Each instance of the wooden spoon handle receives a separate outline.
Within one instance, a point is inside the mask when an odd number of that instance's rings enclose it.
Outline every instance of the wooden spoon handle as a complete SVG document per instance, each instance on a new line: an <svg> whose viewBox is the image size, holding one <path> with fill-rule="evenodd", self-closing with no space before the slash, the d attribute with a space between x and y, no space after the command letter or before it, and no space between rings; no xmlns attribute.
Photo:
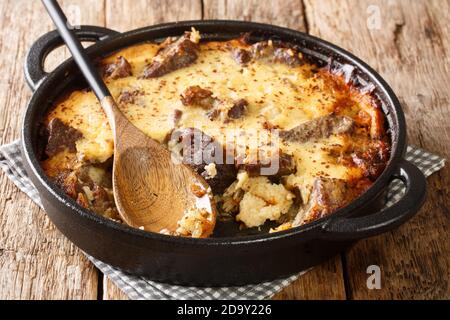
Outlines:
<svg viewBox="0 0 450 320"><path fill-rule="evenodd" d="M60 35L63 39L70 51L75 61L79 67L86 80L96 95L108 117L111 126L115 126L116 120L124 118L124 116L115 103L109 90L103 81L100 75L91 62L80 42L73 31L69 23L67 18L56 0L42 0L42 1L58 30Z"/></svg>
<svg viewBox="0 0 450 320"><path fill-rule="evenodd" d="M71 28L73 28L69 24L68 20L56 0L42 0L42 1L60 34L70 51L74 59L78 65L86 79L100 101L107 96L111 96L110 92L102 80L99 74L92 64L80 42Z"/></svg>

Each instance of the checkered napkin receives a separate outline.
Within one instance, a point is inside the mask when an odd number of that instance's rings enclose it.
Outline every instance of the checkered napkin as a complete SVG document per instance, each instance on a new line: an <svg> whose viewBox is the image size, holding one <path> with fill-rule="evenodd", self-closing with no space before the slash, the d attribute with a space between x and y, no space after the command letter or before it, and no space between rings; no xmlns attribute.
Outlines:
<svg viewBox="0 0 450 320"><path fill-rule="evenodd" d="M225 299L260 300L270 298L277 293L300 277L303 273L284 279L252 285L237 287L213 288L204 288L170 285L156 282L140 277L133 276L125 273L92 257L88 256L97 268L107 276L132 299L181 299L192 300ZM19 146L21 142L17 141L14 143L0 147L0 166L11 180L37 204L42 207L37 191L28 178L24 169ZM445 159L414 147L408 147L406 158L420 168L425 175L429 176L443 168L445 164ZM387 206L400 199L405 189L402 183L394 181L390 187Z"/></svg>

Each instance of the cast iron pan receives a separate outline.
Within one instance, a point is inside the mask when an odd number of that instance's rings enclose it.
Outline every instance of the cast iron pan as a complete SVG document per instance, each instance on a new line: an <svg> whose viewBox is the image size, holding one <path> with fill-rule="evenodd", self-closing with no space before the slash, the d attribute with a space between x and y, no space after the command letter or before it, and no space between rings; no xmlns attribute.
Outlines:
<svg viewBox="0 0 450 320"><path fill-rule="evenodd" d="M74 243L91 256L136 275L140 275L159 281L186 285L209 286L242 285L284 277L312 267L334 256L347 248L357 240L377 235L392 230L405 222L419 210L425 198L426 182L424 175L413 165L403 159L406 148L406 126L403 112L396 96L384 80L373 70L363 62L349 53L331 44L303 33L270 25L235 21L189 21L153 26L120 34L111 30L99 27L85 26L76 31L81 40L98 42L87 50L93 59L104 56L125 47L146 41L159 41L169 36L178 36L194 27L202 33L205 40L227 40L251 31L251 40L277 39L296 44L308 58L321 65L327 65L331 68L343 69L354 84L372 92L379 100L386 116L392 141L392 156L385 171L368 191L349 205L330 216L301 227L274 234L231 234L230 228L210 239L179 238L149 233L116 223L85 210L56 187L46 176L39 164L37 152L40 143L38 134L40 122L46 111L58 97L76 87L85 86L72 60L66 61L51 73L44 72L43 67L46 56L63 42L56 32L50 32L35 42L28 54L25 65L26 78L34 93L24 116L22 132L22 150L27 172L38 189L47 213L56 226ZM400 179L406 186L406 192L399 202L385 210L378 209L383 204L386 187L395 179Z"/></svg>

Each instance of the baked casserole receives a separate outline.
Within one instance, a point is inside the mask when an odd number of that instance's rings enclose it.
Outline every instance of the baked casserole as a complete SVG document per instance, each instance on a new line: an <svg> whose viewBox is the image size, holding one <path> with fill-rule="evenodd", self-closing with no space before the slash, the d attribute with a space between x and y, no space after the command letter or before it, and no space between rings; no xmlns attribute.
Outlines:
<svg viewBox="0 0 450 320"><path fill-rule="evenodd" d="M354 86L344 73L316 65L305 58L297 47L277 41L249 42L246 36L225 42L201 42L201 36L195 29L178 38L169 38L161 43L144 43L124 49L101 60L98 65L106 83L124 114L139 129L171 150L175 161L183 161L205 178L214 194L220 221L234 221L245 229L258 229L270 223L270 232L277 232L300 226L329 215L353 201L372 185L384 169L390 156L390 139L385 127L385 118L377 99L370 93ZM112 134L106 117L93 92L87 89L72 91L54 105L44 119L42 133L44 142L42 166L48 176L80 205L96 213L120 222L112 191L111 174L114 145ZM199 237L205 224L203 213L187 208L185 217L174 235Z"/></svg>

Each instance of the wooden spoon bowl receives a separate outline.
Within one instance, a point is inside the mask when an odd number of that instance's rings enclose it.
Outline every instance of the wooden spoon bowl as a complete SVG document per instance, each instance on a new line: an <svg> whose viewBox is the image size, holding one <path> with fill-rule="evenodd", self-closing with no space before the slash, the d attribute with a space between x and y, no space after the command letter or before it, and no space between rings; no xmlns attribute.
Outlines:
<svg viewBox="0 0 450 320"><path fill-rule="evenodd" d="M127 120L111 98L107 98L102 101L103 109L113 111L108 113L110 123L114 124L112 128L115 139L115 153L113 171L113 182L116 204L122 218L127 224L139 228L144 227L145 231L160 232L164 230L175 231L188 208L205 209L211 216L215 224L216 212L209 186L203 178L194 172L191 168L184 164L175 164L171 152L149 137ZM205 192L196 195L192 190L193 184ZM210 231L206 230L202 237L210 236Z"/></svg>

